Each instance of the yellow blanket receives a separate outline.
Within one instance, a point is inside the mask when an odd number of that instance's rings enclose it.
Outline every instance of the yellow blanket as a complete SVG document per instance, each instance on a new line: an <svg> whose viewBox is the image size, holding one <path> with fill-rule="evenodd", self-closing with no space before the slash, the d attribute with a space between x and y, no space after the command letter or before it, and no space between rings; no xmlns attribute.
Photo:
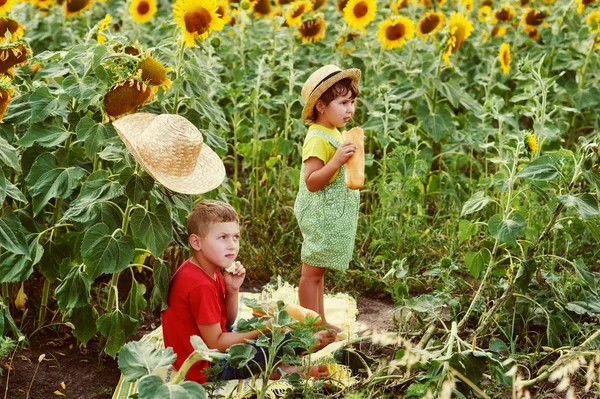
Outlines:
<svg viewBox="0 0 600 399"><path fill-rule="evenodd" d="M328 295L323 299L328 321L344 329L344 333L339 335L347 339L355 337L357 333L354 329L356 322L357 310L356 301L347 294L337 294L333 296ZM228 381L226 385L215 392L228 398L235 399L241 399L250 397L261 388L262 378L255 379L237 380ZM296 288L279 280L278 287L272 288L267 287L259 294L241 293L241 298L250 298L260 300L281 300L286 303L298 303L298 296ZM330 379L340 388L351 386L355 381L345 366L333 364L330 367ZM333 363L332 356L333 352L344 345L346 341L338 341L311 355L311 363ZM136 382L125 381L122 375L113 395L112 399L126 399L132 394L136 392ZM284 380L270 381L267 394L272 399L283 396L283 392L292 387ZM147 341L155 345L157 349L163 347L162 326L142 337L140 341ZM155 372L167 382L171 380L176 371L170 367L161 369ZM248 319L252 317L251 309L240 304L238 318Z"/></svg>

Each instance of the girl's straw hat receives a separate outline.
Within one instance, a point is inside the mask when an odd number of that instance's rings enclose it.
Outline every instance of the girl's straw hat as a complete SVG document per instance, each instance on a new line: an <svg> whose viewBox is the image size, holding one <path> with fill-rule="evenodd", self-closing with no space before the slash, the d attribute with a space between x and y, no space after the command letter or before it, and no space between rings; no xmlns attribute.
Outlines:
<svg viewBox="0 0 600 399"><path fill-rule="evenodd" d="M202 133L190 122L182 116L171 114L136 113L121 118L113 122L113 126L137 161L152 177L166 187L173 191L186 194L201 194L212 190L217 187L223 182L225 175L225 169L221 160L216 153L203 143Z"/></svg>
<svg viewBox="0 0 600 399"><path fill-rule="evenodd" d="M354 68L343 70L335 65L327 65L320 68L312 74L310 76L303 86L301 93L301 96L305 103L302 113L302 118L309 121L313 114L315 104L322 94L334 84L339 81L346 78L351 78L356 85L360 82L361 73L359 69Z"/></svg>

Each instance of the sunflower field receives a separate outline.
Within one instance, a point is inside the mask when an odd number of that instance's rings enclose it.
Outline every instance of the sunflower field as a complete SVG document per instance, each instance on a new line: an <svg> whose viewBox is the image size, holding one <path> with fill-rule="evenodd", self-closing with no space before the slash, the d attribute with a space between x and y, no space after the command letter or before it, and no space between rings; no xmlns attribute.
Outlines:
<svg viewBox="0 0 600 399"><path fill-rule="evenodd" d="M599 109L600 105L600 0L236 0L0 0L0 250L0 346L23 345L43 328L76 337L80 345L98 341L106 355L115 358L149 313L164 309L170 276L188 254L185 220L198 196L178 194L163 188L137 164L113 128L112 121L135 112L180 114L192 122L225 163L228 178L219 188L202 196L230 202L240 214L242 225L241 259L251 281L264 283L279 276L295 284L299 280L301 235L292 210L300 176L301 148L307 127L301 119L301 85L318 67L328 64L362 69L356 115L347 127L360 126L365 130L366 184L363 188L355 254L348 271L327 273L327 290L362 295L386 291L395 302L395 331L373 335L348 349L362 361L354 370L359 382L348 389L304 384L286 397L385 398L595 398L600 397L600 232L598 200L600 193ZM3 366L8 355L0 349Z"/></svg>

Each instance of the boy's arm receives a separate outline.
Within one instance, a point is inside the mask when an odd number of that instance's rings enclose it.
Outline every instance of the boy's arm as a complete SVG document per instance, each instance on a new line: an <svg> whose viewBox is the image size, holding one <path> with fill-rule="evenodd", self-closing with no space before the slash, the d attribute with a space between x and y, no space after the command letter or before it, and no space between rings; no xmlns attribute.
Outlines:
<svg viewBox="0 0 600 399"><path fill-rule="evenodd" d="M227 316L226 327L228 330L232 326L235 321L237 317L238 311L238 305L239 289L226 288L226 294L225 303Z"/></svg>
<svg viewBox="0 0 600 399"><path fill-rule="evenodd" d="M221 352L225 352L230 347L235 344L246 343L247 340L252 340L257 338L261 333L257 330L244 333L227 332L223 332L219 323L212 324L198 325L202 339L210 349L216 349Z"/></svg>

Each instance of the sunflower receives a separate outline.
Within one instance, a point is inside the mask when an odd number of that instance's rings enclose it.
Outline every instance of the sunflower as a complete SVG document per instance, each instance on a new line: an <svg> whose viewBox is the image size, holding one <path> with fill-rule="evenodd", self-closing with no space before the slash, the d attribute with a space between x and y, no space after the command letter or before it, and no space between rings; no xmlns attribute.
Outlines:
<svg viewBox="0 0 600 399"><path fill-rule="evenodd" d="M374 20L377 7L375 0L349 0L343 10L343 15L346 22L351 28L362 30Z"/></svg>
<svg viewBox="0 0 600 399"><path fill-rule="evenodd" d="M272 14L273 10L273 9L271 5L271 0L257 0L254 6L254 15L258 17L266 17ZM226 23L230 23L230 18L226 19ZM220 6L217 14L221 15L220 10Z"/></svg>
<svg viewBox="0 0 600 399"><path fill-rule="evenodd" d="M114 117L135 111L140 106L144 105L152 99L153 95L153 91L144 83L139 81L134 78L129 78L127 80L117 83L108 91L104 97L103 102L105 109L109 117Z"/></svg>
<svg viewBox="0 0 600 399"><path fill-rule="evenodd" d="M473 30L473 24L461 14L455 12L450 16L449 27L449 37L447 43L447 48L443 58L446 64L449 65L450 61L449 59L451 54L459 50L462 46L464 42L471 34Z"/></svg>
<svg viewBox="0 0 600 399"><path fill-rule="evenodd" d="M157 60L148 54L144 60L138 65L138 69L141 70L141 79L151 85L156 86L162 86L165 90L171 86L171 82L166 75L173 70L170 68L166 68Z"/></svg>
<svg viewBox="0 0 600 399"><path fill-rule="evenodd" d="M398 13L400 9L408 7L409 1L410 0L397 0L392 3L391 7L390 7L393 12L397 14Z"/></svg>
<svg viewBox="0 0 600 399"><path fill-rule="evenodd" d="M226 24L229 24L231 21L231 16L229 13L230 11L229 4L228 0L220 0L218 4L217 13L221 19L223 19ZM269 6L269 13L270 11L270 0L262 0L262 2L266 2Z"/></svg>
<svg viewBox="0 0 600 399"><path fill-rule="evenodd" d="M174 10L174 16L175 22L183 29L183 39L188 47L192 47L198 38L204 40L211 31L217 31L222 29L225 25L225 21L219 17L217 12L218 6L215 0L177 0L173 6Z"/></svg>
<svg viewBox="0 0 600 399"><path fill-rule="evenodd" d="M102 44L106 42L106 36L99 32L109 28L109 25L112 20L112 18L110 14L106 14L104 18L98 24L98 26L97 31L98 29L97 38L98 44Z"/></svg>
<svg viewBox="0 0 600 399"><path fill-rule="evenodd" d="M312 9L315 11L320 9L321 8L326 4L326 0L312 0L313 5Z"/></svg>
<svg viewBox="0 0 600 399"><path fill-rule="evenodd" d="M14 6L14 0L0 0L0 15L6 15Z"/></svg>
<svg viewBox="0 0 600 399"><path fill-rule="evenodd" d="M526 32L530 39L534 40L538 40L540 38L539 33L538 27L536 26L525 25L524 30Z"/></svg>
<svg viewBox="0 0 600 399"><path fill-rule="evenodd" d="M581 14L584 11L585 7L586 6L594 2L596 0L577 0L578 7L577 9L577 13Z"/></svg>
<svg viewBox="0 0 600 399"><path fill-rule="evenodd" d="M92 6L94 0L66 0L64 4L64 12L66 17L73 17L81 14ZM39 4L42 2L38 2L38 6Z"/></svg>
<svg viewBox="0 0 600 399"><path fill-rule="evenodd" d="M5 35L7 31L10 33L10 41L12 42L16 41L23 36L25 28L21 25L15 20L11 18L7 17L0 17L0 43L4 42L6 39Z"/></svg>
<svg viewBox="0 0 600 399"><path fill-rule="evenodd" d="M10 82L9 78L3 75L0 79L0 123L3 123L2 119L13 96L15 92L14 88Z"/></svg>
<svg viewBox="0 0 600 399"><path fill-rule="evenodd" d="M479 9L478 14L478 18L481 23L486 23L490 19L492 15L492 11L491 7L487 6L481 6Z"/></svg>
<svg viewBox="0 0 600 399"><path fill-rule="evenodd" d="M51 7L54 3L53 0L32 0L32 3L35 4L36 8L37 8L43 11L46 11L51 8ZM57 4L62 5L62 2L57 2Z"/></svg>
<svg viewBox="0 0 600 399"><path fill-rule="evenodd" d="M504 36L506 34L507 30L507 28L503 26L499 25L496 25L492 30L491 34L492 38Z"/></svg>
<svg viewBox="0 0 600 399"><path fill-rule="evenodd" d="M338 11L343 12L344 9L348 2L348 0L337 0L337 7Z"/></svg>
<svg viewBox="0 0 600 399"><path fill-rule="evenodd" d="M600 10L595 10L589 14L586 20L587 25L591 28L591 32L594 33L600 33Z"/></svg>
<svg viewBox="0 0 600 399"><path fill-rule="evenodd" d="M417 26L417 32L418 36L422 38L428 35L434 36L438 30L439 30L443 27L445 18L444 14L440 12L429 11L418 21Z"/></svg>
<svg viewBox="0 0 600 399"><path fill-rule="evenodd" d="M18 42L0 45L0 73L12 73L12 68L18 66L26 65L29 62L27 57L30 52L30 50L25 46L24 42Z"/></svg>
<svg viewBox="0 0 600 399"><path fill-rule="evenodd" d="M157 7L156 0L131 0L129 11L134 21L141 24L151 21L153 17L157 11Z"/></svg>
<svg viewBox="0 0 600 399"><path fill-rule="evenodd" d="M500 48L498 57L500 62L500 64L504 74L508 74L510 71L511 56L510 51L510 45L507 43L502 43L502 44Z"/></svg>
<svg viewBox="0 0 600 399"><path fill-rule="evenodd" d="M325 17L321 14L317 14L314 18L302 21L302 22L298 28L298 39L302 39L303 44L314 43L318 42L325 37L326 25Z"/></svg>
<svg viewBox="0 0 600 399"><path fill-rule="evenodd" d="M433 2L436 2L438 8L443 6L445 4L446 0L419 0L419 2L423 5L428 8L432 8Z"/></svg>
<svg viewBox="0 0 600 399"><path fill-rule="evenodd" d="M309 0L297 0L290 6L285 15L286 23L289 27L299 25L302 21L302 16L307 12L312 11L312 2Z"/></svg>
<svg viewBox="0 0 600 399"><path fill-rule="evenodd" d="M474 0L461 0L463 7L466 11L471 11L473 8L474 4Z"/></svg>
<svg viewBox="0 0 600 399"><path fill-rule="evenodd" d="M534 152L534 153L538 151L538 145L537 140L535 134L531 133L526 136L527 144L527 149L532 152Z"/></svg>
<svg viewBox="0 0 600 399"><path fill-rule="evenodd" d="M356 46L354 47L349 47L345 44L350 43L360 36L358 33L352 32L348 32L348 33L341 35L336 42L336 47L337 51L343 51L344 54L348 54L356 50Z"/></svg>
<svg viewBox="0 0 600 399"><path fill-rule="evenodd" d="M528 5L530 2L530 0L519 0L519 2L518 2L520 7L524 7Z"/></svg>
<svg viewBox="0 0 600 399"><path fill-rule="evenodd" d="M524 13L523 17L523 21L526 25L531 26L538 26L543 23L546 16L544 12L534 9L528 8L526 12Z"/></svg>
<svg viewBox="0 0 600 399"><path fill-rule="evenodd" d="M290 4L294 2L294 0L277 0L276 2L279 7L282 7L286 5Z"/></svg>
<svg viewBox="0 0 600 399"><path fill-rule="evenodd" d="M407 39L409 40L413 38L415 30L413 21L406 17L402 16L396 16L391 18L387 19L380 23L378 33L379 41L381 42L384 49L393 49L401 47L405 44Z"/></svg>
<svg viewBox="0 0 600 399"><path fill-rule="evenodd" d="M507 22L514 18L515 13L513 7L509 5L504 5L503 7L494 13L494 16L493 23L503 22Z"/></svg>

